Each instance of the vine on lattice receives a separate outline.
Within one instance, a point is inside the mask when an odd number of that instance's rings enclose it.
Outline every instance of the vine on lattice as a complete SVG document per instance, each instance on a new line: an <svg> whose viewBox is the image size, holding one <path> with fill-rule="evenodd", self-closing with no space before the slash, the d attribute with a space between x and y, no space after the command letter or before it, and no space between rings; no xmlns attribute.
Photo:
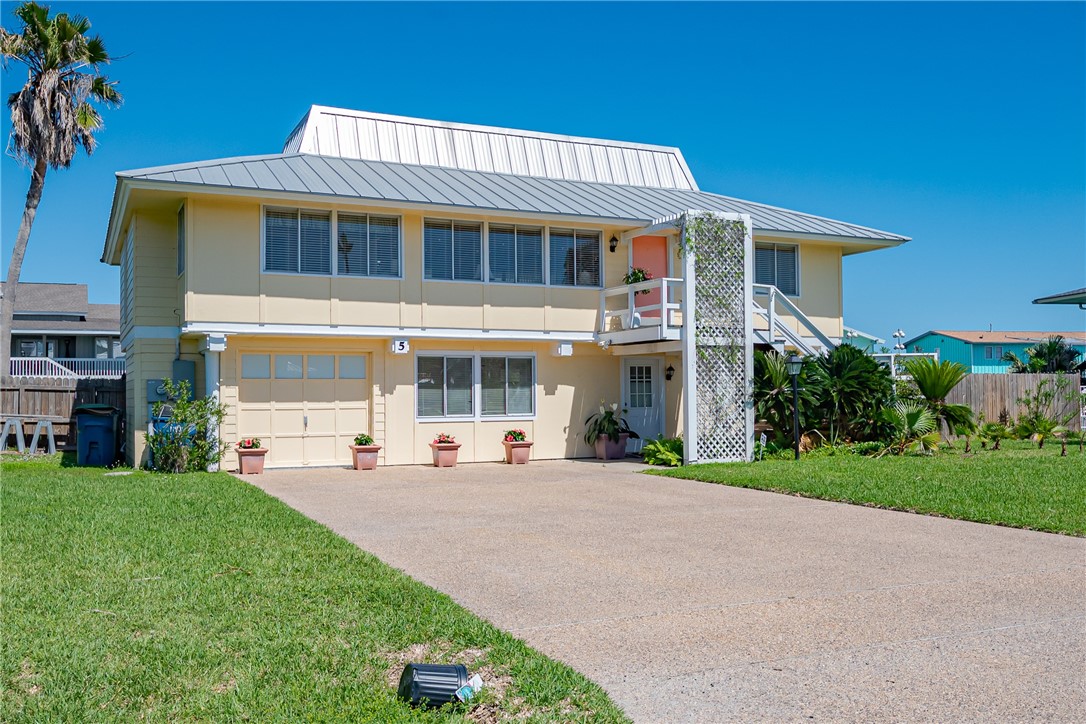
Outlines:
<svg viewBox="0 0 1086 724"><path fill-rule="evenodd" d="M724 218L712 212L690 212L684 215L681 254L693 256L695 285L694 299L687 302L693 310L696 377L696 430L699 460L746 460L748 450L747 410L749 383L745 356L747 304L746 283L746 226L742 221Z"/></svg>

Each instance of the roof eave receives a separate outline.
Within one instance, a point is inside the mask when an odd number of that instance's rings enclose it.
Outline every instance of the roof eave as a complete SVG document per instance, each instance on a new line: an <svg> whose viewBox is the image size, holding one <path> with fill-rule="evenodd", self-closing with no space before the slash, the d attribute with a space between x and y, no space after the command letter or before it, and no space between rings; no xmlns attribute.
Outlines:
<svg viewBox="0 0 1086 724"><path fill-rule="evenodd" d="M130 188L129 180L118 174L104 243L103 252L99 262L115 266L119 265L118 250L118 243L120 231L120 226L123 220L127 205Z"/></svg>

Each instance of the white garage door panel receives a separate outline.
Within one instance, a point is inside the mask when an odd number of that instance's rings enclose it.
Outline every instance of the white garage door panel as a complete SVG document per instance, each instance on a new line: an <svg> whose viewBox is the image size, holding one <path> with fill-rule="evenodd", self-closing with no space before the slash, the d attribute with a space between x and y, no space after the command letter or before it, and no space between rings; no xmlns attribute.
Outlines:
<svg viewBox="0 0 1086 724"><path fill-rule="evenodd" d="M316 364L310 365L296 352L284 353L280 364L276 364L276 352L242 352L272 358L263 368L269 370L272 379L239 379L238 429L241 436L260 437L269 450L268 465L278 467L314 465L345 465L350 463L349 445L356 434L370 430L368 379L326 379L328 354L314 355ZM306 375L311 372L322 375L320 379L277 379L274 373L298 374L299 365Z"/></svg>

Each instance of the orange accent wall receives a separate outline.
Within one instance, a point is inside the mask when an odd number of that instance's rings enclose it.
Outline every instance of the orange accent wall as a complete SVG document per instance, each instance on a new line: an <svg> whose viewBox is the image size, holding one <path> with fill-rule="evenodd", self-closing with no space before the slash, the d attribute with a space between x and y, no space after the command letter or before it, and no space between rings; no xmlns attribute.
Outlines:
<svg viewBox="0 0 1086 724"><path fill-rule="evenodd" d="M652 274L653 278L659 279L668 275L667 238L662 236L641 236L633 239L633 266L644 269ZM653 290L648 294L638 294L635 304L639 307L660 304L660 290ZM646 317L660 317L660 310L653 310L642 313Z"/></svg>

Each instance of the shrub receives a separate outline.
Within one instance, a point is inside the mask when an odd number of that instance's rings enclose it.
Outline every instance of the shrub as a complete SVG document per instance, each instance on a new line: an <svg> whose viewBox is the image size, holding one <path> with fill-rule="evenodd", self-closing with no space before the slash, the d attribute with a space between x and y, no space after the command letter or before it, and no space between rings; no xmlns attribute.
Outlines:
<svg viewBox="0 0 1086 724"><path fill-rule="evenodd" d="M226 414L226 406L211 398L194 399L189 383L185 380L177 381L166 379L163 385L170 402L155 402L152 411L155 416L160 416L169 408L171 415L168 423L160 423L157 429L145 437L150 451L153 470L173 473L206 471L211 465L219 462L230 445L221 440L218 433Z"/></svg>
<svg viewBox="0 0 1086 724"><path fill-rule="evenodd" d="M673 466L679 466L683 464L683 438L664 438L661 434L658 438L646 442L642 449L643 458L645 463L653 465Z"/></svg>
<svg viewBox="0 0 1086 724"><path fill-rule="evenodd" d="M504 431L503 435L503 440L507 442L522 442L527 441L526 432L522 429L512 429Z"/></svg>
<svg viewBox="0 0 1086 724"><path fill-rule="evenodd" d="M362 433L354 437L354 444L357 446L371 446L375 444L374 438L368 434Z"/></svg>

